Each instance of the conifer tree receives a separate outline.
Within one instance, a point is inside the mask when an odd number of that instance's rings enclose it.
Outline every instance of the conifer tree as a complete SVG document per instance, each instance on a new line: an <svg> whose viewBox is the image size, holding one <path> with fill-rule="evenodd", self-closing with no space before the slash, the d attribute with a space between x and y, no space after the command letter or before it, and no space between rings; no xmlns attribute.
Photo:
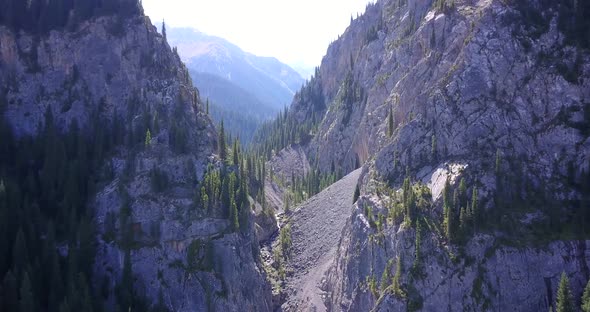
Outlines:
<svg viewBox="0 0 590 312"><path fill-rule="evenodd" d="M556 312L575 312L573 301L572 293L569 284L569 280L565 272L563 272L560 281L557 294Z"/></svg>
<svg viewBox="0 0 590 312"><path fill-rule="evenodd" d="M227 157L227 149L225 141L225 136L224 123L222 119L220 126L218 142L218 151L220 159L225 162L225 161Z"/></svg>
<svg viewBox="0 0 590 312"><path fill-rule="evenodd" d="M118 287L117 297L119 305L123 308L124 311L131 310L132 308L134 296L133 283L133 276L130 250L125 250L123 270L120 284L116 287Z"/></svg>
<svg viewBox="0 0 590 312"><path fill-rule="evenodd" d="M396 295L401 295L401 273L402 269L401 267L402 265L400 256L397 257L396 270L393 279L393 290Z"/></svg>
<svg viewBox="0 0 590 312"><path fill-rule="evenodd" d="M59 312L71 312L68 302L66 297L63 302L60 304L59 308Z"/></svg>
<svg viewBox="0 0 590 312"><path fill-rule="evenodd" d="M149 129L149 127L146 132L145 139L145 146L148 147L150 146L151 142L151 133Z"/></svg>
<svg viewBox="0 0 590 312"><path fill-rule="evenodd" d="M233 165L238 166L239 164L239 147L238 140L237 138L234 142L232 151L233 161Z"/></svg>
<svg viewBox="0 0 590 312"><path fill-rule="evenodd" d="M477 188L473 187L472 195L471 210L472 217L473 221L473 225L474 231L476 230L479 220L479 210L477 200L478 195Z"/></svg>
<svg viewBox="0 0 590 312"><path fill-rule="evenodd" d="M459 193L458 197L459 201L455 204L459 207L467 207L468 203L467 202L467 190L466 183L464 178L461 178L460 184L459 187Z"/></svg>
<svg viewBox="0 0 590 312"><path fill-rule="evenodd" d="M422 227L421 223L422 223L419 219L417 222L416 229L416 233L415 252L415 256L412 269L416 272L420 269L421 261L421 249L422 231Z"/></svg>
<svg viewBox="0 0 590 312"><path fill-rule="evenodd" d="M239 229L239 223L237 206L235 202L236 201L232 199L230 205L230 217L229 219L231 223L233 231L234 230L235 231Z"/></svg>
<svg viewBox="0 0 590 312"><path fill-rule="evenodd" d="M391 277L390 274L390 267L392 266L393 262L392 260L389 260L386 264L383 272L382 275L380 283L380 290L383 291L389 286Z"/></svg>
<svg viewBox="0 0 590 312"><path fill-rule="evenodd" d="M20 312L36 312L35 304L31 282L29 276L27 272L24 272L23 277L21 284L20 291Z"/></svg>
<svg viewBox="0 0 590 312"><path fill-rule="evenodd" d="M495 173L497 178L500 176L501 172L501 154L500 149L497 149L496 154L495 169Z"/></svg>
<svg viewBox="0 0 590 312"><path fill-rule="evenodd" d="M162 24L162 33L165 43L167 40L167 36L165 22L163 19Z"/></svg>
<svg viewBox="0 0 590 312"><path fill-rule="evenodd" d="M445 231L448 241L453 242L454 240L454 227L455 227L453 214L454 216L454 209L453 205L451 205L447 208L446 227Z"/></svg>
<svg viewBox="0 0 590 312"><path fill-rule="evenodd" d="M13 248L13 267L14 265L16 275L21 275L23 270L24 266L29 263L28 256L28 251L24 234L22 228L19 228L16 237L15 242Z"/></svg>
<svg viewBox="0 0 590 312"><path fill-rule="evenodd" d="M462 235L465 231L467 226L467 215L465 207L461 207L460 210L459 224L461 233Z"/></svg>
<svg viewBox="0 0 590 312"><path fill-rule="evenodd" d="M390 137L393 135L394 128L393 113L391 107L388 112L388 122L387 120L388 126L388 130L387 134L389 138Z"/></svg>
<svg viewBox="0 0 590 312"><path fill-rule="evenodd" d="M582 298L581 309L584 312L590 312L590 280L589 280L584 290Z"/></svg>
<svg viewBox="0 0 590 312"><path fill-rule="evenodd" d="M450 191L450 180L451 179L447 178L443 191L443 225L447 239L450 239L450 223L452 222L450 216L452 216L451 210L452 206Z"/></svg>
<svg viewBox="0 0 590 312"><path fill-rule="evenodd" d="M8 311L18 311L19 308L18 295L17 281L12 271L8 271L5 276L3 280L2 287L4 292L3 293L4 308Z"/></svg>

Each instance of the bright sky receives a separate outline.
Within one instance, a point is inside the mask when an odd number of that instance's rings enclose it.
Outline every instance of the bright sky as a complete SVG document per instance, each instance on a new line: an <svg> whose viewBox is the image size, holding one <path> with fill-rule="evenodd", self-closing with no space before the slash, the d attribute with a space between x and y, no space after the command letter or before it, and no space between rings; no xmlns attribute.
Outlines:
<svg viewBox="0 0 590 312"><path fill-rule="evenodd" d="M193 27L207 34L224 38L237 45L247 52L262 56L272 56L292 66L312 68L320 64L330 42L342 34L350 22L351 15L364 12L365 6L371 0L143 0L144 11L156 25L165 19L167 25L178 27Z"/></svg>

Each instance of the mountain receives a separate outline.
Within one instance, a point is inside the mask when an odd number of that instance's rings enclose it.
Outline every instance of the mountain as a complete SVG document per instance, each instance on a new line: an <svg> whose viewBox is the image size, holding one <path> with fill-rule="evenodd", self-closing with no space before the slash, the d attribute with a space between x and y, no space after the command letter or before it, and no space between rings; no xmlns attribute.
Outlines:
<svg viewBox="0 0 590 312"><path fill-rule="evenodd" d="M260 57L243 51L235 45L221 38L210 36L189 28L173 28L166 31L170 45L177 47L179 53L189 69L199 72L212 74L227 79L241 88L251 93L267 105L279 110L283 108L290 103L294 94L302 85L304 81L299 74L288 66L271 57Z"/></svg>
<svg viewBox="0 0 590 312"><path fill-rule="evenodd" d="M544 311L557 306L556 299L562 273L568 278L574 304L578 303L589 277L590 195L590 42L587 15L590 11L588 3L565 1L481 1L379 0L369 6L330 47L314 77L296 94L289 111L257 132L254 147L270 159L267 165L274 174L272 187L286 187L283 203L275 201L276 209L288 209L282 228L289 228L295 256L284 261L281 270L293 273L276 279L287 287L273 290L283 295L282 311L309 309L347 311ZM286 208L306 198L304 209L313 204L316 213L329 215L329 195L338 193L333 189L308 198L322 189L323 181L342 176L360 166L362 170L353 205L342 210L349 215L336 245L324 247L323 252L336 251L328 262L315 251L316 243L304 244L311 219L301 218L299 208ZM327 220L316 227L317 242L329 242L332 235L321 230L333 220ZM278 244L272 252L289 254L289 244ZM291 157L293 164L284 160L289 153L303 156ZM303 280L308 272L315 276L313 280ZM311 257L300 263L300 254ZM295 168L311 168L305 173Z"/></svg>
<svg viewBox="0 0 590 312"><path fill-rule="evenodd" d="M260 182L247 177L243 162L236 161L226 166L227 152L223 134L218 132L206 112L205 104L177 53L144 15L139 0L81 1L22 1L2 0L0 18L0 200L0 311L207 311L270 310L272 298L258 254L258 244L251 208L256 206L249 191L257 195ZM242 160L238 144L234 143L232 158ZM256 172L256 164L248 167Z"/></svg>
<svg viewBox="0 0 590 312"><path fill-rule="evenodd" d="M277 112L275 108L268 106L249 92L239 87L228 80L212 74L197 72L190 70L190 74L194 83L199 86L199 90L201 95L206 101L209 106L209 113L211 117L217 124L223 120L228 133L235 137L239 137L241 143L245 146L249 145L256 130L261 124L275 116Z"/></svg>

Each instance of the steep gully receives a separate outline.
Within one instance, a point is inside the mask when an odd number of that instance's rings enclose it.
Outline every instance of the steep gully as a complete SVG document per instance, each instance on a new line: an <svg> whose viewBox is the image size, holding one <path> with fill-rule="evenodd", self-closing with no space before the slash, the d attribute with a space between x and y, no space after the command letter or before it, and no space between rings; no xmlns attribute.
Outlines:
<svg viewBox="0 0 590 312"><path fill-rule="evenodd" d="M282 311L327 311L324 302L324 293L320 287L325 274L334 258L340 236L347 219L351 215L354 192L362 169L358 169L311 198L294 209L290 216L282 218L281 227L287 223L291 224L292 255L288 260L286 265L291 273L287 275L284 285L283 296L284 300L281 306L276 309ZM276 247L272 240L279 240L276 234L267 245Z"/></svg>

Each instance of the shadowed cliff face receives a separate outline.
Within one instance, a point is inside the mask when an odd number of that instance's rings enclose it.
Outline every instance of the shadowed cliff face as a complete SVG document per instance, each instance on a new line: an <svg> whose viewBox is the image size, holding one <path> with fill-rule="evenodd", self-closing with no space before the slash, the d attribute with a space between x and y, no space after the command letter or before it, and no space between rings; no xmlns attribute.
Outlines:
<svg viewBox="0 0 590 312"><path fill-rule="evenodd" d="M321 90L326 107L318 107L305 100L307 90L302 90L295 99L290 113L296 120L303 121L319 116L316 130L305 149L310 162L328 172L333 163L347 173L358 159L363 163L361 197L340 242L338 255L326 284L331 296L328 300L333 310L369 310L375 307L384 311L424 308L428 310L461 310L512 309L519 306L524 311L542 310L554 303L559 276L563 270L569 275L577 299L588 277L587 266L590 259L585 253L588 194L590 105L589 98L590 53L563 27L563 5L544 1L508 5L501 1L442 1L377 1L329 47L312 87ZM457 201L454 213L458 225L461 207L467 220L475 187L480 219L476 228L462 229L462 238L449 241L445 232L442 192L448 177L450 202L462 179L466 185L466 203ZM407 177L423 199L414 217L422 220L422 274L410 273L415 255L415 221L408 225L396 207L405 207L401 197L403 180ZM393 276L397 257L401 258L401 283L403 292L380 289L379 284L386 266ZM371 280L376 280L377 289L371 289Z"/></svg>
<svg viewBox="0 0 590 312"><path fill-rule="evenodd" d="M81 23L75 31L52 31L46 36L34 36L0 27L0 84L5 102L4 115L17 137L36 136L41 133L50 111L56 128L66 134L75 123L82 132L90 129L112 134L107 143L113 147L98 170L95 192L87 206L97 225L97 243L93 285L103 290L106 306L115 309L115 286L124 274L125 249L129 249L136 293L145 296L149 303L163 300L163 304L173 311L215 311L270 310L270 289L259 266L258 248L252 224L246 225L243 233L232 232L225 215L218 211L196 210L194 202L195 188L209 165L218 166L219 162L214 154L217 134L209 118L205 115L201 99L176 51L172 50L147 17L136 16L123 21L109 17L100 17Z"/></svg>

